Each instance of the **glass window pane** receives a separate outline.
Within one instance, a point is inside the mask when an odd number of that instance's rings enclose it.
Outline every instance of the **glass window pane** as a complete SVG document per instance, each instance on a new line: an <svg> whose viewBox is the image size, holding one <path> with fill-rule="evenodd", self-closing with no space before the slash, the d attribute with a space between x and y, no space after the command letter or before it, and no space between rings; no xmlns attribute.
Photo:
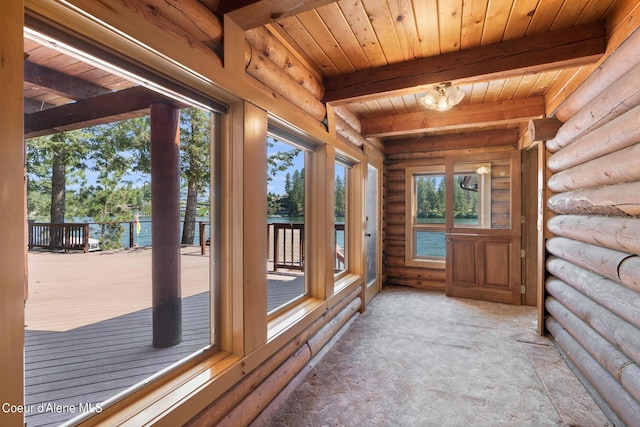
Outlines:
<svg viewBox="0 0 640 427"><path fill-rule="evenodd" d="M416 257L440 258L444 258L446 254L445 233L443 232L417 231L415 234L415 253Z"/></svg>
<svg viewBox="0 0 640 427"><path fill-rule="evenodd" d="M270 314L306 294L305 277L305 259L304 255L305 237L305 151L286 142L269 137L267 155L268 166L267 217L268 242L267 279L267 310Z"/></svg>
<svg viewBox="0 0 640 427"><path fill-rule="evenodd" d="M510 173L510 159L478 163L461 163L454 166L455 179L454 192L454 227L501 228L509 228L511 219L510 212L510 186L511 182Z"/></svg>
<svg viewBox="0 0 640 427"><path fill-rule="evenodd" d="M366 222L366 257L367 267L366 271L367 277L367 286L373 285L376 281L378 277L378 247L377 243L379 223L378 222L378 205L379 201L378 186L378 169L374 166L368 163L367 174L367 191L365 204Z"/></svg>
<svg viewBox="0 0 640 427"><path fill-rule="evenodd" d="M152 146L150 135L152 122L148 116L113 122L61 134L27 140L30 218L39 223L52 223L48 210L41 204L43 191L51 198L52 163L44 162L56 149L48 140L70 140L84 145L85 166L75 169L63 164L67 179L61 180L66 192L65 208L68 224L47 225L45 229L71 244L88 240L90 253L55 255L40 251L29 251L29 298L25 307L25 402L29 406L49 401L68 409L63 411L32 411L25 415L28 425L58 425L85 411L96 411L96 405L131 387L148 381L150 376L166 369L215 342L211 326L218 294L210 284L218 272L210 269L219 253L219 214L213 190L219 185L216 120L209 111L190 107L179 110L180 167L173 170L177 182L180 175L183 191L176 195L176 212L166 209L180 224L172 222L166 233L151 233L153 225L163 221L152 213L151 172L147 160ZM152 273L153 250L179 242L177 275L158 276L164 280L158 282ZM179 289L178 297L171 301L175 316L165 316L163 327L155 326L157 288L161 291ZM170 329L179 337L173 342L153 347L156 336ZM83 231L68 238L65 230ZM69 223L82 223L69 230Z"/></svg>
<svg viewBox="0 0 640 427"><path fill-rule="evenodd" d="M345 225L346 211L347 206L346 202L347 180L347 171L346 167L336 162L335 167L335 181L334 210L335 248L335 272L338 273L347 270L346 243L346 229Z"/></svg>
<svg viewBox="0 0 640 427"><path fill-rule="evenodd" d="M479 226L479 196L480 192L485 193L480 187L481 178L476 172L470 172L467 174L456 174L454 177L454 209L453 216L454 226Z"/></svg>
<svg viewBox="0 0 640 427"><path fill-rule="evenodd" d="M445 220L446 204L446 187L445 176L442 174L430 174L426 175L416 175L414 184L415 192L414 217L417 224L444 224Z"/></svg>

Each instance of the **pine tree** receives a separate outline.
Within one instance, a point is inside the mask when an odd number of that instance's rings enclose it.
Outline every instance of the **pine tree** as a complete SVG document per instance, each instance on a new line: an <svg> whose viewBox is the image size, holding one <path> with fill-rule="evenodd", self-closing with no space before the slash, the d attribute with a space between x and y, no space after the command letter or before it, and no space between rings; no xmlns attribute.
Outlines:
<svg viewBox="0 0 640 427"><path fill-rule="evenodd" d="M345 187L344 182L340 176L336 176L335 181L335 214L334 212L336 218L341 218L345 217L346 209L345 210L346 203L345 196L346 198Z"/></svg>

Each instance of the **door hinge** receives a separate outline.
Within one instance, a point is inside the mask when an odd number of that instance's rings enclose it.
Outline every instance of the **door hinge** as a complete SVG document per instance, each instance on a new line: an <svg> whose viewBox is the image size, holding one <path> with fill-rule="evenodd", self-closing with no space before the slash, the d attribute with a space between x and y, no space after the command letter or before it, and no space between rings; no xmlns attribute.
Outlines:
<svg viewBox="0 0 640 427"><path fill-rule="evenodd" d="M525 249L521 249L520 254L521 258L525 258L526 254L526 253Z"/></svg>
<svg viewBox="0 0 640 427"><path fill-rule="evenodd" d="M526 287L525 285L521 285L521 293L522 295L526 294Z"/></svg>
<svg viewBox="0 0 640 427"><path fill-rule="evenodd" d="M523 225L526 221L526 217L527 216L523 215L521 217L521 222Z"/></svg>

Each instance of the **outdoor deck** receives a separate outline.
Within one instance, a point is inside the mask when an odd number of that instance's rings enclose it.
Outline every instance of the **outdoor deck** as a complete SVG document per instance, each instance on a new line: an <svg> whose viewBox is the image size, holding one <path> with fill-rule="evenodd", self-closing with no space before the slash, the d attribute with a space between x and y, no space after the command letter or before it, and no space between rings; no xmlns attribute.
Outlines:
<svg viewBox="0 0 640 427"><path fill-rule="evenodd" d="M151 345L151 247L110 252L74 253L29 252L29 297L26 307L25 350L25 403L33 411L26 415L27 426L57 425L76 416L90 405L98 404L209 344L209 327L208 256L201 255L198 247L183 248L181 256L183 311L183 340L178 346L158 350ZM269 273L268 311L304 292L303 280L299 273ZM60 412L55 412L51 406L39 407L41 403L59 405Z"/></svg>

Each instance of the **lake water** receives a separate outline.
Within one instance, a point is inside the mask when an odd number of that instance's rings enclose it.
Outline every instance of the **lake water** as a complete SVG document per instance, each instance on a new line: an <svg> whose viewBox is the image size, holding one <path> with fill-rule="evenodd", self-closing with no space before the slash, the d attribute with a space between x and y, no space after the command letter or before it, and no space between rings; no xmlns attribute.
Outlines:
<svg viewBox="0 0 640 427"><path fill-rule="evenodd" d="M423 257L446 257L446 246L445 233L443 232L418 231L416 234L416 255ZM433 224L445 224L445 218L419 218L417 222L424 224L428 223ZM454 224L477 224L478 220L475 218L454 218Z"/></svg>
<svg viewBox="0 0 640 427"><path fill-rule="evenodd" d="M152 232L151 217L141 217L140 222L140 231L138 234L134 224L134 245L141 246L139 247L152 245ZM270 217L268 219L268 223L304 223L304 217ZM207 223L205 226L205 237L209 238L209 217L197 217L196 224L194 245L200 245L199 234L199 221ZM123 247L129 247L130 237L130 230L129 223L121 223L124 229L121 241ZM90 236L93 238L99 238L100 232L100 226L93 223L90 227ZM344 248L344 231L338 231L336 234L336 243ZM182 235L182 231L185 218L181 218L180 223L180 235ZM343 225L344 219L339 217L335 222Z"/></svg>
<svg viewBox="0 0 640 427"><path fill-rule="evenodd" d="M133 230L133 239L134 245L142 247L145 246L150 246L152 243L152 230L151 217L140 217L140 233L136 232L135 223ZM130 227L128 222L120 223L124 230L121 240L122 247L128 248L130 243ZM200 221L209 223L209 217L198 217L196 220L194 245L200 245L199 234L199 223ZM100 225L96 224L90 224L90 237L98 239L100 235ZM184 222L184 218L180 218L180 236L182 236ZM205 225L205 234L208 239L209 233L209 225Z"/></svg>
<svg viewBox="0 0 640 427"><path fill-rule="evenodd" d="M434 257L445 257L446 251L445 232L417 232L416 241L416 253L419 256ZM134 225L134 245L141 246L147 246L151 245L151 221L150 217L142 217L140 221L140 234L136 233L136 228ZM268 219L268 223L304 223L304 217L270 217ZM206 238L209 238L209 232L208 217L200 217L196 219L196 232L194 245L200 245L199 234L199 221L206 222L205 231ZM122 223L124 230L121 241L123 247L129 247L129 223ZM340 247L344 248L344 231L336 231L336 242ZM468 224L477 223L476 219L456 219L455 224ZM91 225L91 237L95 238L99 237L99 225ZM419 222L426 223L444 223L444 219L434 218ZM343 225L344 219L339 217L335 222ZM183 223L183 217L180 223L180 233L182 233Z"/></svg>

